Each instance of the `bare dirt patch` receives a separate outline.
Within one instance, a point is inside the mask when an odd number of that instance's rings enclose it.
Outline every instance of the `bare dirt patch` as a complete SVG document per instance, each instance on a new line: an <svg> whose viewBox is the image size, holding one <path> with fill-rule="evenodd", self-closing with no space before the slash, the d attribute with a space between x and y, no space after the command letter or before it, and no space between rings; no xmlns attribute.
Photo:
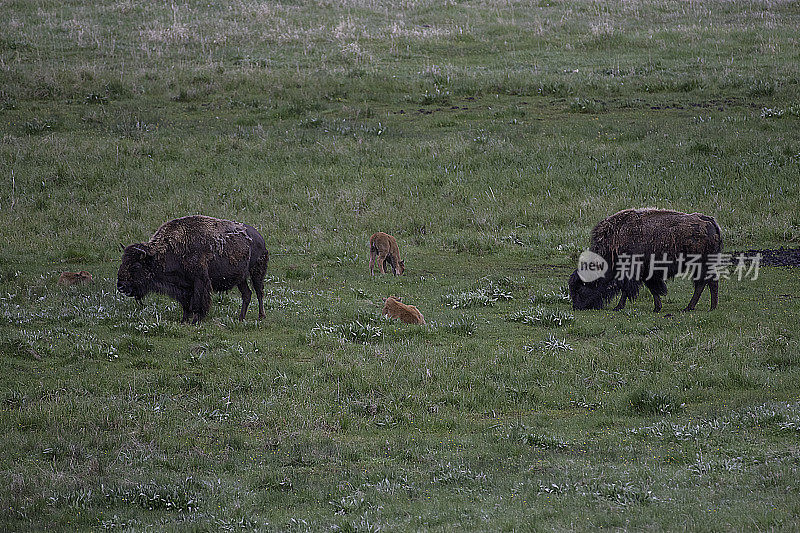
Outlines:
<svg viewBox="0 0 800 533"><path fill-rule="evenodd" d="M786 248L782 247L778 249L749 250L742 252L747 256L752 256L761 255L761 265L768 266L787 266L796 267L800 266L800 247L794 248ZM734 257L739 253L733 253Z"/></svg>

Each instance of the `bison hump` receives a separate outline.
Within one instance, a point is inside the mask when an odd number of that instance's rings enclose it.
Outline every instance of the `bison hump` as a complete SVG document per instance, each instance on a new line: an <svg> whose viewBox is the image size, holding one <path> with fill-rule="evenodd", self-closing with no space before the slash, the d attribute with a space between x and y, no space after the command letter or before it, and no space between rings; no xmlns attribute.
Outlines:
<svg viewBox="0 0 800 533"><path fill-rule="evenodd" d="M182 255L192 251L198 252L205 250L214 254L223 255L230 242L235 241L241 241L248 244L251 240L246 231L246 225L233 221L200 215L193 215L176 219L163 224L154 234L148 242L154 251L161 254L170 252Z"/></svg>

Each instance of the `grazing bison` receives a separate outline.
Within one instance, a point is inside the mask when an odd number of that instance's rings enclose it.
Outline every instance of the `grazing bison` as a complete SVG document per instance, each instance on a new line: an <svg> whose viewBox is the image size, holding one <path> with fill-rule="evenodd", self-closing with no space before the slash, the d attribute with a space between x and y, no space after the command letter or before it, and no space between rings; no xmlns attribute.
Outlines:
<svg viewBox="0 0 800 533"><path fill-rule="evenodd" d="M83 270L79 272L62 272L56 284L67 286L76 285L84 285L93 282L93 276L87 271Z"/></svg>
<svg viewBox="0 0 800 533"><path fill-rule="evenodd" d="M384 304L381 313L383 315L387 315L389 318L398 319L405 323L412 324L425 325L426 323L423 316L419 310L414 306L404 304L398 299L394 297L389 297L383 300Z"/></svg>
<svg viewBox="0 0 800 533"><path fill-rule="evenodd" d="M404 272L404 262L400 257L399 248L396 239L392 236L383 232L377 232L370 237L369 245L370 247L370 261L369 263L371 275L374 275L374 267L377 259L377 263L381 273L385 273L385 263L388 262L392 269L394 275L402 275Z"/></svg>
<svg viewBox="0 0 800 533"><path fill-rule="evenodd" d="M259 301L259 319L265 316L263 304L263 285L269 256L263 238L256 229L246 224L199 215L175 219L162 225L147 243L137 243L124 248L121 265L118 272L117 288L122 293L140 300L151 291L165 294L177 300L183 308L182 322L189 320L194 324L203 319L209 311L212 291L227 291L237 286L243 298L239 319L244 320L252 294L247 282L249 277Z"/></svg>
<svg viewBox="0 0 800 533"><path fill-rule="evenodd" d="M718 277L713 264L719 265L722 242L720 229L714 218L698 213L689 214L673 211L649 208L623 210L598 223L592 231L590 251L602 257L610 268L600 277L587 283L575 270L569 280L569 290L574 309L602 309L608 301L621 291L621 298L615 310L623 309L628 298L634 300L643 282L654 297L654 313L661 310L661 297L667 293L665 281L680 273L693 275L695 291L685 311L694 309L707 284L711 294L711 310L716 308L718 301ZM641 262L638 269L634 267L637 259Z"/></svg>

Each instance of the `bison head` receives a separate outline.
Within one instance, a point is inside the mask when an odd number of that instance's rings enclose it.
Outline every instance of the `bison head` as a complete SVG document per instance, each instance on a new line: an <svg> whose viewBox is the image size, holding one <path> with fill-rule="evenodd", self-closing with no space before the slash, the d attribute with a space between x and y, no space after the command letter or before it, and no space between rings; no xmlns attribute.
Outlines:
<svg viewBox="0 0 800 533"><path fill-rule="evenodd" d="M117 289L127 296L133 297L140 301L151 289L153 278L153 254L146 243L138 243L124 248L121 265L118 271Z"/></svg>
<svg viewBox="0 0 800 533"><path fill-rule="evenodd" d="M571 275L568 282L570 297L573 303L573 309L578 310L596 310L603 309L605 305L620 289L616 280L611 276L605 276L591 282L585 282L581 279L576 269Z"/></svg>
<svg viewBox="0 0 800 533"><path fill-rule="evenodd" d="M405 269L404 264L404 260L400 260L398 263L397 272L400 276L401 275L403 274Z"/></svg>

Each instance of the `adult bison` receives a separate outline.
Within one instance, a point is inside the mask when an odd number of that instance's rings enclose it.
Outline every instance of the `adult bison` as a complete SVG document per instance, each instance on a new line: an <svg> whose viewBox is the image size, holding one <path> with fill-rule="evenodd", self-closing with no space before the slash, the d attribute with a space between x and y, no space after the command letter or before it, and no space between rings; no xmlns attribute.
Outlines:
<svg viewBox="0 0 800 533"><path fill-rule="evenodd" d="M690 274L694 281L694 293L685 311L694 309L707 284L711 294L711 310L716 308L718 301L718 275L714 265L720 265L722 245L720 228L714 218L700 213L687 214L675 211L647 208L623 210L598 223L592 231L589 251L602 257L609 269L596 279L588 280L576 270L569 279L569 290L574 309L602 309L608 301L621 291L621 298L615 310L623 309L627 299L635 299L642 283L650 290L654 299L654 311L659 312L662 306L661 297L667 293L665 281L679 274Z"/></svg>
<svg viewBox="0 0 800 533"><path fill-rule="evenodd" d="M209 311L212 291L227 291L237 286L243 298L239 319L244 320L252 294L247 282L249 277L259 301L259 318L264 318L263 285L269 256L264 239L255 228L242 223L194 214L164 223L146 243L138 243L125 247L118 273L117 289L122 293L140 300L150 292L158 292L176 299L183 308L182 322L189 320L194 324L203 319Z"/></svg>

